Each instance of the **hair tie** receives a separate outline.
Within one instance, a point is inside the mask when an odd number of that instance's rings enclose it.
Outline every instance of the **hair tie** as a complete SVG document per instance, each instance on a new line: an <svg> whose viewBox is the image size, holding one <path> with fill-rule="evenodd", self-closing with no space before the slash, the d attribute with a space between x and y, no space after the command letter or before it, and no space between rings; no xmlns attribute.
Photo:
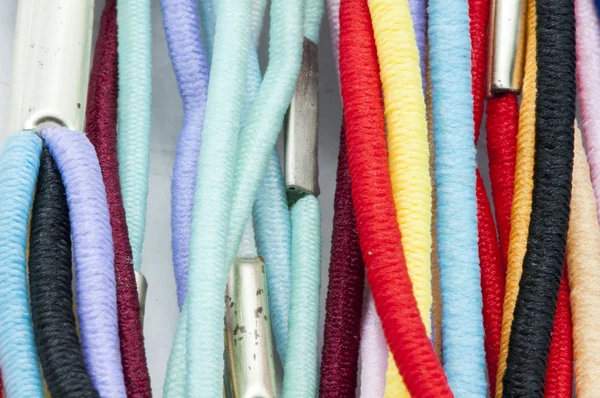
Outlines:
<svg viewBox="0 0 600 398"><path fill-rule="evenodd" d="M124 378L128 396L143 397L151 396L150 378L147 366L142 325L136 280L132 264L132 254L121 193L117 155L117 102L118 80L117 27L117 17L116 0L111 0L106 3L103 13L90 76L85 131L96 151L106 189L106 198L108 206L114 247L114 267L117 295L117 308L121 353Z"/></svg>
<svg viewBox="0 0 600 398"><path fill-rule="evenodd" d="M442 397L452 395L421 320L403 255L400 232L397 224L388 165L381 88L376 49L368 6L365 0L342 0L340 11L340 66L350 172L352 179L352 191L362 252L367 269L367 273L389 346L408 389L413 395Z"/></svg>
<svg viewBox="0 0 600 398"><path fill-rule="evenodd" d="M186 0L161 0L161 6L166 38L172 63L183 104L183 123L179 136L174 164L171 191L172 200L171 217L173 261L177 290L178 305L181 311L187 292L187 280L193 203L196 184L196 173L205 113L209 74L209 68L202 41L198 17L197 2Z"/></svg>
<svg viewBox="0 0 600 398"><path fill-rule="evenodd" d="M429 6L429 30L435 150L435 177L437 188L437 239L443 304L442 311L444 321L442 325L444 360L444 365L450 385L455 395L474 394L482 396L486 395L484 336L482 313L482 299L477 240L476 189L475 168L475 148L473 144L473 102L471 93L469 20L467 2L463 0L443 1L431 0Z"/></svg>
<svg viewBox="0 0 600 398"><path fill-rule="evenodd" d="M41 139L34 132L23 132L9 136L4 144L0 158L0 231L3 244L0 248L0 277L3 282L0 285L0 316L3 320L0 324L0 359L4 388L9 397L43 397L44 394L34 339L27 286L26 248L30 214L38 172L42 145Z"/></svg>
<svg viewBox="0 0 600 398"><path fill-rule="evenodd" d="M536 103L534 183L532 195L532 206L527 247L511 331L507 367L503 379L505 396L527 395L543 395L546 368L557 298L564 261L569 214L573 160L573 121L575 117L575 25L573 3L566 0L537 0L537 48L544 50L537 52L538 71L537 76L538 93Z"/></svg>
<svg viewBox="0 0 600 398"><path fill-rule="evenodd" d="M400 3L377 0L370 0L369 4L378 56L380 63L389 156L389 164L393 194L399 227L402 234L402 245L405 250L406 263L423 323L428 336L431 332L431 210L431 180L429 172L429 147L427 139L427 126L424 97L418 50L408 0ZM391 355L388 362L386 394L395 396L408 395L396 368Z"/></svg>
<svg viewBox="0 0 600 398"><path fill-rule="evenodd" d="M364 265L357 230L353 204L344 125L342 123L338 160L331 253L324 333L324 341L322 353L320 391L320 397L352 396L356 391L364 283Z"/></svg>
<svg viewBox="0 0 600 398"><path fill-rule="evenodd" d="M60 174L47 148L43 148L35 198L33 204L29 242L29 290L31 298L31 306L36 344L45 379L51 394L62 397L100 397L92 383L84 362L73 312L71 233L65 191Z"/></svg>
<svg viewBox="0 0 600 398"><path fill-rule="evenodd" d="M569 285L567 274L567 264L565 263L562 273L556 308L547 368L546 373L546 379L544 389L544 395L548 397L565 398L573 398L573 343L572 330L571 311L569 295Z"/></svg>
<svg viewBox="0 0 600 398"><path fill-rule="evenodd" d="M517 149L514 182L514 193L511 211L511 227L506 276L502 323L502 327L496 384L496 398L501 398L503 394L503 386L502 379L505 372L509 338L511 331L511 325L522 272L523 259L525 255L530 218L533 183L534 152L535 138L535 114L537 90L536 85L537 68L536 55L537 44L536 31L536 0L528 0L527 6L526 31L526 46L525 65L519 117L517 140Z"/></svg>
<svg viewBox="0 0 600 398"><path fill-rule="evenodd" d="M600 296L596 293L600 282L600 228L597 217L593 217L596 211L596 203L585 151L583 147L580 133L576 127L572 197L571 195L571 210L567 240L567 258L570 289L570 298L572 307L575 383L577 397L584 398L595 397L600 388L600 340L597 333L600 328L600 317L595 316L600 304ZM579 19L582 3L577 1L576 6L577 29L579 29ZM588 0L588 5L593 6L592 1Z"/></svg>
<svg viewBox="0 0 600 398"><path fill-rule="evenodd" d="M388 349L380 318L377 313L371 290L366 283L363 304L360 344L360 397L383 397L385 392L386 382L386 374L388 363Z"/></svg>
<svg viewBox="0 0 600 398"><path fill-rule="evenodd" d="M513 202L515 173L517 150L517 134L519 126L519 109L517 95L513 93L506 93L490 98L487 103L486 114L487 149L491 184L495 213L498 226L498 232L501 250L502 266L503 271L508 263L508 251L511 229L511 207ZM501 283L504 290L504 274Z"/></svg>
<svg viewBox="0 0 600 398"><path fill-rule="evenodd" d="M96 154L93 147L84 134L62 128L48 128L41 133L61 173L66 190L71 224L77 295L76 294L77 310L84 357L89 374L100 396L127 396L122 369L117 314L113 243L105 188Z"/></svg>
<svg viewBox="0 0 600 398"><path fill-rule="evenodd" d="M117 0L119 86L118 91L118 129L121 133L117 135L119 167L124 210L126 214L135 271L140 272L146 219L146 204L148 189L151 119L152 78L151 29L151 0L137 1Z"/></svg>
<svg viewBox="0 0 600 398"><path fill-rule="evenodd" d="M476 168L476 182L478 241L481 275L481 287L483 303L483 322L485 334L485 352L487 364L489 390L495 392L495 378L498 360L498 353L502 320L502 302L504 294L504 269L502 263L496 228L488 196L478 168ZM490 11L490 1L469 0L470 32L471 44L473 112L473 118L475 127L474 140L476 147L479 138L484 106L485 86L484 81L486 71L488 34L488 26Z"/></svg>

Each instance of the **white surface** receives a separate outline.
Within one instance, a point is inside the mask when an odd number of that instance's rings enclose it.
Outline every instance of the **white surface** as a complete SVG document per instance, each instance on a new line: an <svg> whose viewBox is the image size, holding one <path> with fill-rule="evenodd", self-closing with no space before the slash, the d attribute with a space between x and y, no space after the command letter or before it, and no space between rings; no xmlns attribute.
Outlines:
<svg viewBox="0 0 600 398"><path fill-rule="evenodd" d="M161 396L168 357L178 315L174 277L172 269L170 242L170 182L177 138L181 126L182 114L181 103L166 46L159 1L153 0L153 103L150 184L147 218L146 237L144 247L142 268L149 284L146 311L145 329L146 347L154 395ZM319 51L320 84L319 157L323 246L322 257L323 261L321 291L321 333L323 328L324 306L327 288L327 270L329 258L333 211L333 201L339 141L339 131L342 118L339 91L326 18L321 27ZM11 61L17 0L0 0L0 55L0 110L0 137L6 132ZM487 166L485 155L485 131L483 131L478 147L481 161ZM95 33L104 1L96 0ZM487 167L481 170L487 186L489 181ZM264 53L267 35L263 34L262 47Z"/></svg>
<svg viewBox="0 0 600 398"><path fill-rule="evenodd" d="M146 347L154 395L161 396L167 362L178 316L174 277L172 268L170 244L170 182L177 138L181 126L182 114L181 102L166 46L159 1L153 0L153 102L150 187L148 204L146 236L144 247L142 268L149 284L146 311L145 329ZM333 199L341 117L341 109L336 74L331 51L328 26L323 25L321 29L321 40L319 48L321 83L320 93L321 97L319 150L322 219L323 249L322 306L324 306L327 283L327 267L329 257L333 210ZM4 136L7 129L10 74L17 0L0 0L0 99L0 136ZM97 0L95 10L95 33L104 1ZM263 34L263 51L266 47L266 35ZM321 328L325 314L321 313Z"/></svg>

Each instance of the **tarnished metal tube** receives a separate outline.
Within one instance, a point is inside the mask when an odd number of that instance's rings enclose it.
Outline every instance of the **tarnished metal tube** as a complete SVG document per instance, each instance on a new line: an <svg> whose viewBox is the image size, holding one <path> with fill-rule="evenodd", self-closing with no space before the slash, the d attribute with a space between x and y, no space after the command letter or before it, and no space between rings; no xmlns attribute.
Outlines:
<svg viewBox="0 0 600 398"><path fill-rule="evenodd" d="M318 140L319 76L316 44L304 37L302 63L295 90L286 119L285 150L285 184L288 189L319 196L320 191L318 180Z"/></svg>
<svg viewBox="0 0 600 398"><path fill-rule="evenodd" d="M246 259L237 258L231 270L225 298L226 311L225 320L225 326L226 346L231 390L234 398L273 398L277 396L270 319L264 264L260 258Z"/></svg>

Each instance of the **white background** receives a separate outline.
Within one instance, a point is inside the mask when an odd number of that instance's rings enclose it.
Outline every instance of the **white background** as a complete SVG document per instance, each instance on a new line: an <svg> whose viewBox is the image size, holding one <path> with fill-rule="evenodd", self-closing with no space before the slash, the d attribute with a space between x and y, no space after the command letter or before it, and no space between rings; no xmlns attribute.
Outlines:
<svg viewBox="0 0 600 398"><path fill-rule="evenodd" d="M145 324L146 348L154 395L161 396L168 357L178 315L170 246L170 182L177 138L181 126L182 112L181 103L167 50L162 23L162 17L158 0L152 0L153 44L153 89L150 186L148 205L146 236L143 255L143 271L149 283ZM327 285L327 275L333 212L333 200L339 140L339 130L342 116L339 93L326 15L322 23L319 48L320 87L319 156L323 243L322 260L321 308L324 308ZM7 114L10 87L11 59L16 14L17 0L0 0L0 138L6 134ZM95 33L98 23L104 0L96 0ZM261 59L265 62L266 34L263 34ZM484 179L487 184L487 169L483 168ZM478 147L484 148L484 134ZM325 314L321 312L321 331Z"/></svg>

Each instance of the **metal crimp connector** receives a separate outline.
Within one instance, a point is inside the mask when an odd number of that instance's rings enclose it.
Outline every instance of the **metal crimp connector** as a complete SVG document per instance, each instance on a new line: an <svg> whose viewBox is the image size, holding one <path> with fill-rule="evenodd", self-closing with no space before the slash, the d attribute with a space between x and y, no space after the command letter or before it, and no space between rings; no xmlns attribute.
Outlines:
<svg viewBox="0 0 600 398"><path fill-rule="evenodd" d="M231 270L225 296L226 313L225 318L225 333L229 380L232 396L236 398L273 398L277 395L269 308L264 263L259 257L249 259L237 258Z"/></svg>
<svg viewBox="0 0 600 398"><path fill-rule="evenodd" d="M297 190L303 193L319 196L320 191L318 180L318 120L319 98L319 77L317 53L317 44L304 37L302 62L294 93L286 119L285 150L285 183L288 190Z"/></svg>
<svg viewBox="0 0 600 398"><path fill-rule="evenodd" d="M522 84L525 50L525 22L526 5L524 0L492 0L490 11L490 24L488 54L486 92L488 98L504 92L520 92Z"/></svg>

